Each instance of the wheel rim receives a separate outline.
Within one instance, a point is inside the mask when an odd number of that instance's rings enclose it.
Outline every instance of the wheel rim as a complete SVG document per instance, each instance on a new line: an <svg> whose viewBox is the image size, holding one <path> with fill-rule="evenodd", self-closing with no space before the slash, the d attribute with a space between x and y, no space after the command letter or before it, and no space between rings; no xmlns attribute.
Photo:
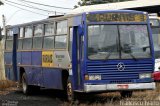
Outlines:
<svg viewBox="0 0 160 106"><path fill-rule="evenodd" d="M70 100L72 97L72 87L70 82L68 82L67 85L67 91L68 99Z"/></svg>
<svg viewBox="0 0 160 106"><path fill-rule="evenodd" d="M23 93L26 93L27 87L26 81L24 77L22 77L22 85Z"/></svg>

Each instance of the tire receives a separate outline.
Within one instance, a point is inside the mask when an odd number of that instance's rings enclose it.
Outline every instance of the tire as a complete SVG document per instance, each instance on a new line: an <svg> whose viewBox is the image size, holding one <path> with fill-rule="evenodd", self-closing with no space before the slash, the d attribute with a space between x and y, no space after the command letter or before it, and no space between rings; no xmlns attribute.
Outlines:
<svg viewBox="0 0 160 106"><path fill-rule="evenodd" d="M64 87L64 91L66 96L65 97L67 101L71 102L75 100L75 93L73 91L72 84L70 80L71 79L67 79L65 82Z"/></svg>
<svg viewBox="0 0 160 106"><path fill-rule="evenodd" d="M25 95L27 95L31 93L31 86L28 85L26 73L23 73L22 76L22 90Z"/></svg>
<svg viewBox="0 0 160 106"><path fill-rule="evenodd" d="M130 97L128 98L132 97L132 93L134 92L130 91L121 91L120 93L122 98L125 98Z"/></svg>

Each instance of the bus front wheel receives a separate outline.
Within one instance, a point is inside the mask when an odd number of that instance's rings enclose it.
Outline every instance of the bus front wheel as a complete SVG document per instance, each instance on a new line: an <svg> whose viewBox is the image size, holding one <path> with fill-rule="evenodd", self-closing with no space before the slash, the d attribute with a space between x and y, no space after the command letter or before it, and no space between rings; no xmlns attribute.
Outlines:
<svg viewBox="0 0 160 106"><path fill-rule="evenodd" d="M73 91L72 84L70 78L66 78L68 79L64 80L64 89L65 97L67 101L71 102L75 100L75 92Z"/></svg>
<svg viewBox="0 0 160 106"><path fill-rule="evenodd" d="M28 84L27 82L27 78L25 73L23 73L22 78L22 89L23 93L27 95L28 94L31 92L31 88Z"/></svg>
<svg viewBox="0 0 160 106"><path fill-rule="evenodd" d="M74 99L74 93L72 89L72 85L70 80L68 78L67 83L67 89L66 87L67 99L69 101L73 101Z"/></svg>
<svg viewBox="0 0 160 106"><path fill-rule="evenodd" d="M120 92L121 96L122 97L124 98L129 97L130 98L131 97L133 92L131 91L122 91Z"/></svg>

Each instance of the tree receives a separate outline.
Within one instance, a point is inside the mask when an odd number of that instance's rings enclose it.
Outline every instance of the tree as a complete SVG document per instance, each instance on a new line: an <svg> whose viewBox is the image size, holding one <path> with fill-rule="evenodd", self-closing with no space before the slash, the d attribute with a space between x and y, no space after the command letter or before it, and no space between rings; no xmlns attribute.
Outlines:
<svg viewBox="0 0 160 106"><path fill-rule="evenodd" d="M0 1L0 5L3 5L3 3L4 2Z"/></svg>
<svg viewBox="0 0 160 106"><path fill-rule="evenodd" d="M74 7L77 8L79 6L91 5L98 4L110 3L117 2L129 1L131 0L81 0L81 1L77 3L79 4Z"/></svg>

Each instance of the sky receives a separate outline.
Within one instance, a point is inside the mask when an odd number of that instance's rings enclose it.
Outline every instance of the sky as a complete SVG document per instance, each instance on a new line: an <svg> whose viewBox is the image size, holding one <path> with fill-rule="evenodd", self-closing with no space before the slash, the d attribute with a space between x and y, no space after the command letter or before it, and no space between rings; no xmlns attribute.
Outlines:
<svg viewBox="0 0 160 106"><path fill-rule="evenodd" d="M0 25L2 28L2 15L4 15L6 19L6 25L13 25L20 24L33 21L39 20L43 19L48 18L49 15L54 15L56 10L56 14L61 14L66 13L70 11L69 9L62 9L51 7L44 6L33 4L33 3L25 2L22 0L0 0L4 2L4 5L1 5L0 8ZM28 1L35 2L35 3L39 3L47 5L58 6L56 7L72 8L76 5L79 0L25 0ZM38 8L38 9L34 9L26 7L25 6L33 7L34 8ZM29 10L30 11L22 10L25 9ZM43 9L43 11L41 10L40 9ZM16 8L19 7L21 8ZM16 6L18 7L15 7ZM59 12L61 13L58 13Z"/></svg>

